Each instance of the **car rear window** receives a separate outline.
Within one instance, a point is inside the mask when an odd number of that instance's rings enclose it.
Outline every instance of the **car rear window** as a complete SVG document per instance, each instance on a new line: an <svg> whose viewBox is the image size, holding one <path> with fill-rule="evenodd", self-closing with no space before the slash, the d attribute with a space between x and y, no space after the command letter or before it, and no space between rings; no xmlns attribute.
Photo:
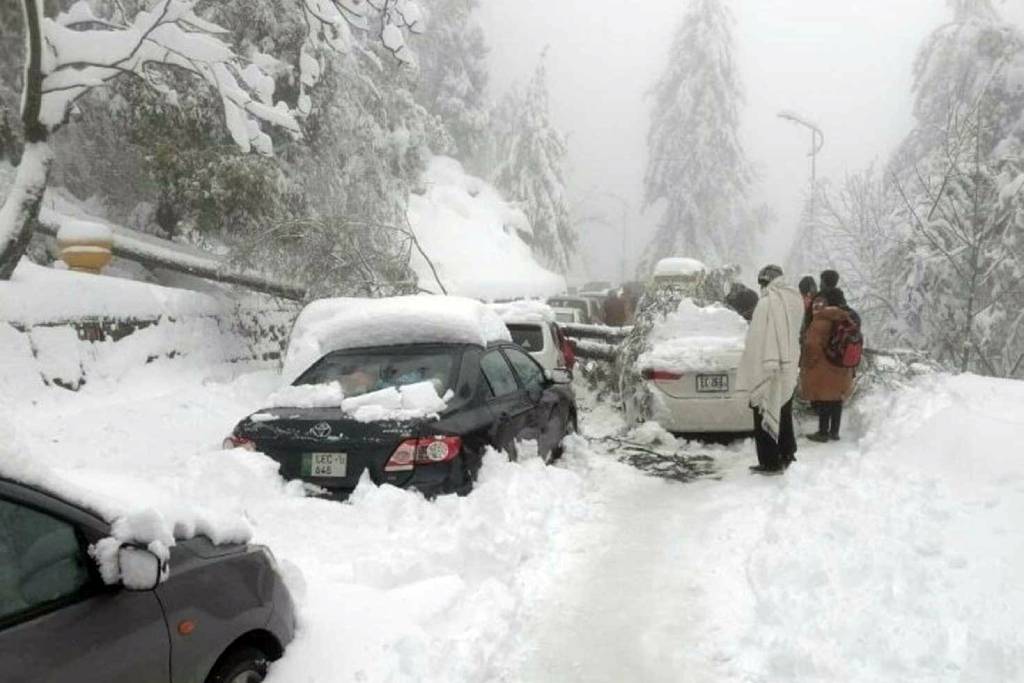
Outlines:
<svg viewBox="0 0 1024 683"><path fill-rule="evenodd" d="M508 326L513 342L530 352L538 352L544 350L544 338L542 328L538 325L531 325L513 324Z"/></svg>
<svg viewBox="0 0 1024 683"><path fill-rule="evenodd" d="M578 310L585 315L587 315L589 311L589 304L586 300L580 299L549 299L547 303L550 306L554 308L569 308Z"/></svg>
<svg viewBox="0 0 1024 683"><path fill-rule="evenodd" d="M449 348L431 349L388 349L338 352L326 355L295 381L296 385L324 384L336 381L340 382L345 397L349 398L391 387L396 387L428 381L432 382L439 396L443 396L451 387L461 350Z"/></svg>

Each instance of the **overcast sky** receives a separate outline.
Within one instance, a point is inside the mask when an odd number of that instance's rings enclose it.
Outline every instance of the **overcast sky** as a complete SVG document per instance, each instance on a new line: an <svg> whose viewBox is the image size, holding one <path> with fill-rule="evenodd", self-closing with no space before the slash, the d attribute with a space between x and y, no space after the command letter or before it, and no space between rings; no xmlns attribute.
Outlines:
<svg viewBox="0 0 1024 683"><path fill-rule="evenodd" d="M818 123L826 133L826 146L820 158L819 175L833 178L887 156L911 126L911 70L914 57L926 34L949 17L945 0L731 0L736 20L736 50L748 101L743 113L745 142L749 156L761 176L757 193L779 213L779 224L764 246L764 260L781 260L787 250L809 179L809 139L803 130L776 118L779 110L791 109ZM512 83L529 77L544 46L549 46L548 61L554 120L570 139L569 195L579 215L593 214L595 205L619 223L623 203L630 205L626 254L632 267L649 238L656 215L640 213L650 102L644 97L664 67L672 29L686 8L686 0L646 0L642 3L625 3L620 0L483 0L481 16L491 48L492 94L498 96ZM588 223L583 243L589 276L618 278L622 252L620 227ZM1012 0L1002 10L1024 25L1024 2Z"/></svg>

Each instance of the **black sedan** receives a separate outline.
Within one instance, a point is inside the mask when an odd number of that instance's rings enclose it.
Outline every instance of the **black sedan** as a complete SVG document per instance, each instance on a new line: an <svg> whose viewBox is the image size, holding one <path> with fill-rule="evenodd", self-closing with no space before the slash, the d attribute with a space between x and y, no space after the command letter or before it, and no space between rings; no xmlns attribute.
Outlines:
<svg viewBox="0 0 1024 683"><path fill-rule="evenodd" d="M300 479L323 489L329 496L342 499L352 492L365 473L375 483L417 489L428 497L448 493L469 493L489 445L516 458L516 441L536 440L539 455L549 461L559 456L562 439L577 427L577 411L569 371L556 370L549 374L520 347L504 342L483 347L463 344L416 344L335 351L321 358L296 380L294 385L321 385L339 381L347 399L413 383L432 382L439 396L446 396L447 406L439 414L422 418L361 421L337 407L278 407L261 410L241 421L223 445L261 451L279 463L285 479Z"/></svg>

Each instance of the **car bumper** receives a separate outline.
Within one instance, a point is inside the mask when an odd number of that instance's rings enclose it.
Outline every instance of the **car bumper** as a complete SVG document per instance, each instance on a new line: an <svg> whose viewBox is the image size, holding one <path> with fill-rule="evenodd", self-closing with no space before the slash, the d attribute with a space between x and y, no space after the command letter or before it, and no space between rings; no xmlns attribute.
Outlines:
<svg viewBox="0 0 1024 683"><path fill-rule="evenodd" d="M732 394L725 396L674 398L667 395L656 387L651 387L652 404L651 409L651 418L667 430L676 433L744 433L753 431L753 417L747 394Z"/></svg>
<svg viewBox="0 0 1024 683"><path fill-rule="evenodd" d="M428 498L451 493L466 494L473 485L465 476L465 469L461 456L450 462L416 466L413 470L385 474L381 485L388 484L399 488L417 490ZM321 479L308 482L321 488L322 493L314 494L318 497L341 501L347 500L355 489L350 486L332 487Z"/></svg>

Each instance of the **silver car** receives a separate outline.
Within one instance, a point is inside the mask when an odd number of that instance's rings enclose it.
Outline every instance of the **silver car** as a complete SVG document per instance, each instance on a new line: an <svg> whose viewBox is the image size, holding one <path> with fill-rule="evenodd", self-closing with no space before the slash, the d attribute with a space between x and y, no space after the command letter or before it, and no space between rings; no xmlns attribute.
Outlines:
<svg viewBox="0 0 1024 683"><path fill-rule="evenodd" d="M122 548L122 567L130 561L133 588L105 585L89 552L89 546L110 535L110 524L94 513L38 489L0 478L0 679L8 683L250 683L263 680L269 662L280 657L294 634L295 619L292 599L276 569L276 563L267 548L249 545L216 546L203 536L178 542L172 549L168 567L144 548Z"/></svg>

